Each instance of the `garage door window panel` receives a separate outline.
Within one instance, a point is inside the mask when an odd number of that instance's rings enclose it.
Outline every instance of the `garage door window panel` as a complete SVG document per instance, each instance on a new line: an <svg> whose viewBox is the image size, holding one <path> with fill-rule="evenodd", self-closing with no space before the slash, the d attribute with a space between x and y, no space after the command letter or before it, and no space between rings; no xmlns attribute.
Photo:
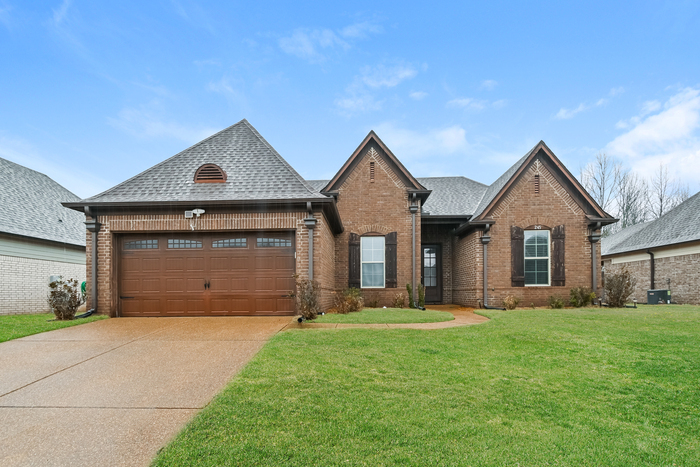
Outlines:
<svg viewBox="0 0 700 467"><path fill-rule="evenodd" d="M257 237L257 248L265 248L284 247L288 248L292 246L291 239L280 238L268 237Z"/></svg>
<svg viewBox="0 0 700 467"><path fill-rule="evenodd" d="M158 239L144 239L142 240L133 240L124 242L124 250L149 249L158 249Z"/></svg>
<svg viewBox="0 0 700 467"><path fill-rule="evenodd" d="M212 248L247 248L247 238L230 238L226 239L214 240L212 243Z"/></svg>
<svg viewBox="0 0 700 467"><path fill-rule="evenodd" d="M202 248L202 240L180 239L168 239L168 249L193 249Z"/></svg>

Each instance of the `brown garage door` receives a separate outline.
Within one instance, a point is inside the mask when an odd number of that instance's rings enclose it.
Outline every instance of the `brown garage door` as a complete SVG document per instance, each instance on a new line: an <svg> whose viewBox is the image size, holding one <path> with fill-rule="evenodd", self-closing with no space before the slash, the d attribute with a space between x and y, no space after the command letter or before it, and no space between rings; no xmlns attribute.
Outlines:
<svg viewBox="0 0 700 467"><path fill-rule="evenodd" d="M119 241L119 300L121 316L260 315L294 314L294 300L288 296L294 288L295 259L294 232L236 232L232 233L202 234L177 233L169 234L124 234Z"/></svg>

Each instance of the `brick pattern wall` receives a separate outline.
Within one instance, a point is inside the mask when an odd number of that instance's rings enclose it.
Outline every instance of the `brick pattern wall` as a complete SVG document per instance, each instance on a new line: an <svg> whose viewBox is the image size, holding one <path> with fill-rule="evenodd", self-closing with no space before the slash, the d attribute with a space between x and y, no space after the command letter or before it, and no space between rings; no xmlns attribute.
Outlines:
<svg viewBox="0 0 700 467"><path fill-rule="evenodd" d="M453 239L450 230L454 228L453 226L435 225L427 225L423 224L421 238L423 244L439 244L441 247L442 273L443 277L442 288L442 303L448 304L453 303L452 293L453 293L452 273L453 269ZM416 267L421 268L420 263Z"/></svg>
<svg viewBox="0 0 700 467"><path fill-rule="evenodd" d="M672 301L676 303L700 305L700 254L690 254L655 259L655 289L669 289L669 278ZM605 266L606 274L619 273L625 266L636 280L636 286L631 299L635 299L640 303L647 303L647 291L650 287L650 260L646 260L612 264L611 260L605 260Z"/></svg>
<svg viewBox="0 0 700 467"><path fill-rule="evenodd" d="M86 280L86 269L84 265L0 255L0 315L17 314L45 313L50 312L47 301L49 278L53 275L60 275L67 279L73 278L81 282Z"/></svg>
<svg viewBox="0 0 700 467"><path fill-rule="evenodd" d="M115 233L141 232L164 232L171 231L192 232L189 219L185 219L182 214L137 214L121 215L120 214L99 216L99 221L102 225L98 237L98 312L115 316L117 308L117 282L113 266L116 255L114 240ZM264 213L219 213L205 214L198 220L195 231L271 230L296 230L296 272L303 277L308 277L308 231L303 220L309 215L305 212L287 212L281 213L268 212ZM319 221L314 233L314 269L328 261L328 226L324 216L319 212L314 215ZM91 233L86 230L87 246L87 275L88 291L91 287L91 256L92 250ZM327 282L322 300L327 304L331 293Z"/></svg>
<svg viewBox="0 0 700 467"><path fill-rule="evenodd" d="M474 231L461 238L453 237L453 250L452 299L453 303L465 306L469 306L476 307L483 302L483 246L480 241L482 234L480 231Z"/></svg>
<svg viewBox="0 0 700 467"><path fill-rule="evenodd" d="M338 292L348 288L348 245L350 233L362 234L373 232L384 234L397 231L397 288L363 289L363 293L366 299L378 299L380 306L389 306L398 292L407 295L406 284L412 282L412 224L407 187L373 147L365 149L353 171L339 188L338 207L345 229L335 240L335 285ZM420 278L420 259L421 227L419 211L416 215L416 272L417 284ZM370 179L370 162L375 162L375 177L373 183Z"/></svg>
<svg viewBox="0 0 700 467"><path fill-rule="evenodd" d="M588 239L589 231L585 213L570 195L565 187L560 184L539 159L535 159L522 175L520 179L510 191L493 209L491 216L496 222L491 228L491 241L488 247L488 281L489 305L500 306L503 299L508 295L512 295L520 299L520 306L528 306L532 303L538 306L545 305L548 296L557 295L567 299L569 295L569 288L576 286L591 286L591 245ZM563 287L542 286L511 287L511 247L510 230L511 226L527 227L533 225L543 225L552 229L560 224L565 224L565 269L566 281ZM539 194L535 194L535 174L540 176ZM455 262L469 260L459 252ZM597 264L600 265L600 248L597 244ZM598 280L600 285L600 268L598 268ZM483 292L477 292L477 296L482 296Z"/></svg>

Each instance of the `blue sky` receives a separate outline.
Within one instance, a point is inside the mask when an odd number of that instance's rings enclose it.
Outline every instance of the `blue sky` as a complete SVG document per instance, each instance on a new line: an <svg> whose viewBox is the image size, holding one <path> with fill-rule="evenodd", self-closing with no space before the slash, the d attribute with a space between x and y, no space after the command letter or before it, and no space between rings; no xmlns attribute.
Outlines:
<svg viewBox="0 0 700 467"><path fill-rule="evenodd" d="M575 174L600 151L619 157L629 167L647 177L662 162L695 193L700 187L700 2L496 2L267 2L121 1L117 2L0 0L0 156L47 174L81 197L91 196L122 181L245 117L307 179L330 178L372 128L415 176L462 175L489 184L542 138Z"/></svg>

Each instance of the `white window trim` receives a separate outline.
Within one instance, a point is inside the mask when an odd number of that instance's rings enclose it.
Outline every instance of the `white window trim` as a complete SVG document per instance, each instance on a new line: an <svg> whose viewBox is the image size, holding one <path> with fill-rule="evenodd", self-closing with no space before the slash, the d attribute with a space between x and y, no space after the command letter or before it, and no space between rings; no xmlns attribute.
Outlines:
<svg viewBox="0 0 700 467"><path fill-rule="evenodd" d="M383 250L386 258L386 238L383 236L366 236L360 238L360 289L379 289L386 288L386 262L385 258L381 261L363 261L363 247L362 243L365 238L373 238L380 237L384 239L384 246ZM363 269L362 265L366 263L369 264L375 264L382 263L383 267L383 272L384 284L381 286L363 286Z"/></svg>
<svg viewBox="0 0 700 467"><path fill-rule="evenodd" d="M541 230L525 230L524 234L528 232L546 232L548 236L547 243L548 254L547 259L547 264L548 280L547 284L529 284L525 283L525 287L547 287L551 286L551 279L552 274L551 267L551 231L543 229ZM525 276L525 262L528 260L544 259L544 257L526 257L525 235L524 235L523 242L523 253L524 257L523 270Z"/></svg>

